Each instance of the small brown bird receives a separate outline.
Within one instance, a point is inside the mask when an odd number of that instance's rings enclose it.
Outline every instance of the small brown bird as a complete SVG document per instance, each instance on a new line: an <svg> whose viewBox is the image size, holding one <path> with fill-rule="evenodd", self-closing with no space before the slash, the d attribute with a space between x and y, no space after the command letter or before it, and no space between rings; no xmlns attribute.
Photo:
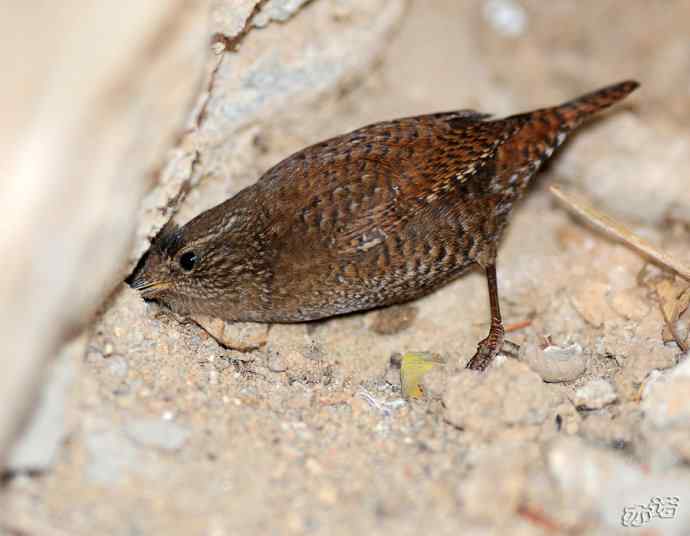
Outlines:
<svg viewBox="0 0 690 536"><path fill-rule="evenodd" d="M557 106L490 121L489 115L467 110L433 114L376 123L300 150L266 172L258 181L221 204L197 216L181 228L171 223L159 233L132 284L146 298L157 299L179 313L199 313L232 321L285 322L306 321L413 300L440 287L476 264L486 271L491 309L491 328L467 367L484 370L501 348L504 336L498 297L496 271L497 246L512 207L539 168L575 128L592 115L618 101L639 86L635 81L623 81Z"/></svg>

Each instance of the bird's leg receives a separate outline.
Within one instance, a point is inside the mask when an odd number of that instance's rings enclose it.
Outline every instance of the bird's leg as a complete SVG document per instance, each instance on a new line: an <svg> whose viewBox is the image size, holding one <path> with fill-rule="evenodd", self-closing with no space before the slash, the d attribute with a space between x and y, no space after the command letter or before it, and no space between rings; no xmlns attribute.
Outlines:
<svg viewBox="0 0 690 536"><path fill-rule="evenodd" d="M467 364L467 368L475 370L483 370L487 367L502 348L504 341L504 330L501 317L497 285L496 266L494 261L486 266L485 269L488 287L491 313L491 324L488 336L479 343L475 354Z"/></svg>

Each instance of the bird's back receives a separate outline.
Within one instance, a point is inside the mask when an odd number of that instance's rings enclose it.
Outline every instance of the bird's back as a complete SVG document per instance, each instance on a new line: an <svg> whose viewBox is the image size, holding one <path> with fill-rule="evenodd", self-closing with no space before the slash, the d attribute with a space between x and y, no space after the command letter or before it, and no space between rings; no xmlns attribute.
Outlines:
<svg viewBox="0 0 690 536"><path fill-rule="evenodd" d="M271 303L263 321L296 321L313 319L410 300L429 292L458 275L471 264L495 256L496 245L511 208L541 164L575 127L589 116L619 100L635 88L635 82L623 82L554 107L495 120L477 112L465 111L432 114L373 124L309 147L280 162L234 200L238 203L262 209L261 237L266 243L271 274Z"/></svg>
<svg viewBox="0 0 690 536"><path fill-rule="evenodd" d="M492 175L497 146L510 134L510 124L503 121L486 121L486 116L474 112L460 111L407 118L372 125L304 149L267 172L255 186L255 196L274 208L270 226L274 258L273 311L285 310L284 320L315 318L409 300L429 292L465 269L475 254L485 246L475 233L484 218L482 203L486 183Z"/></svg>

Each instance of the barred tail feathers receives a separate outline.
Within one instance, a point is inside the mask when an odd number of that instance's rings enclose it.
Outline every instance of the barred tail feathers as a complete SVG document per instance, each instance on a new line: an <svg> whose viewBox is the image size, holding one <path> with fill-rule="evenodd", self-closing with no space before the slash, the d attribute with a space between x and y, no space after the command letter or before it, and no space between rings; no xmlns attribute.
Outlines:
<svg viewBox="0 0 690 536"><path fill-rule="evenodd" d="M639 87L639 82L632 80L627 80L600 89L584 95L555 107L555 111L565 126L570 130L575 128L588 118L602 110L607 108L624 98Z"/></svg>

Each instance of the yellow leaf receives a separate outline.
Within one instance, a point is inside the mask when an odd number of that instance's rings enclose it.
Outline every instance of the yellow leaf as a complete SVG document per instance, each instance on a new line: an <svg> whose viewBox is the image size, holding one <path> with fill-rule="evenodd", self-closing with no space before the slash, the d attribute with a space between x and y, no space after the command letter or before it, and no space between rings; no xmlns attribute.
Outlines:
<svg viewBox="0 0 690 536"><path fill-rule="evenodd" d="M423 396L423 390L420 384L423 376L436 366L444 363L439 357L427 352L408 352L402 356L400 372L402 393L407 398L419 398Z"/></svg>

